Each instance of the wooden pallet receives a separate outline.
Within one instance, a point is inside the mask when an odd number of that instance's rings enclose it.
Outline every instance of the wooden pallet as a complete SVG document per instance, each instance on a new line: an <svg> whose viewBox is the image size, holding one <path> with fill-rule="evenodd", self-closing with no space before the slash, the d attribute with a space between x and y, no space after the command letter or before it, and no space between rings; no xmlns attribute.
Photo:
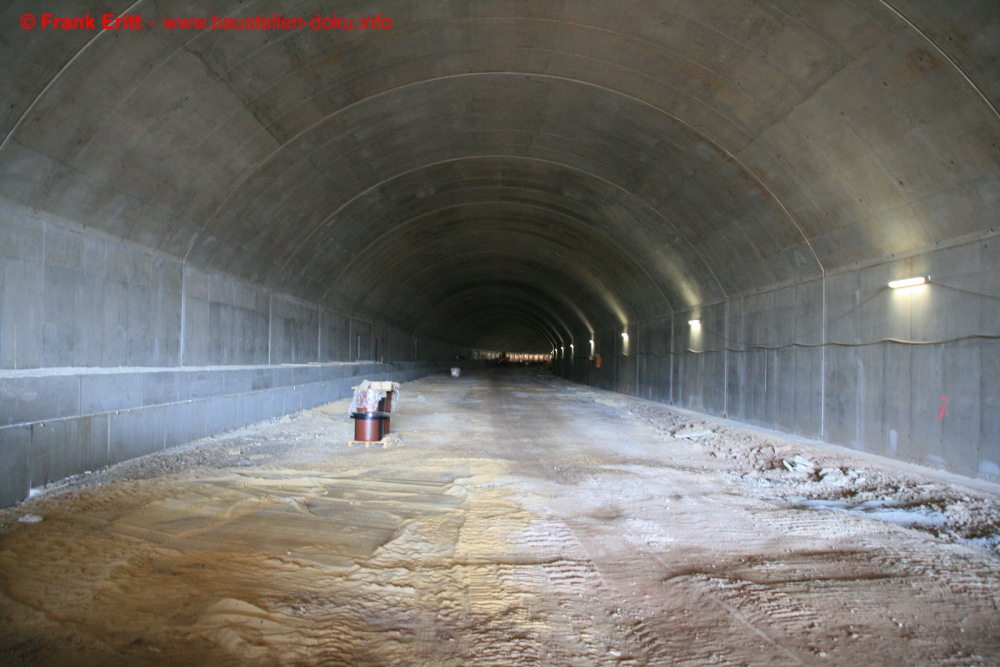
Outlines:
<svg viewBox="0 0 1000 667"><path fill-rule="evenodd" d="M388 446L388 442L386 438L381 439L383 440L378 441L374 441L370 442L366 441L348 440L348 446L352 447L355 445L363 445L366 447L373 445L380 445L384 447Z"/></svg>
<svg viewBox="0 0 1000 667"><path fill-rule="evenodd" d="M391 434L384 437L382 440L369 442L353 440L348 440L348 446L352 447L355 445L363 445L366 447L373 445L380 445L387 448L390 444L395 445L402 444L400 439L396 434Z"/></svg>

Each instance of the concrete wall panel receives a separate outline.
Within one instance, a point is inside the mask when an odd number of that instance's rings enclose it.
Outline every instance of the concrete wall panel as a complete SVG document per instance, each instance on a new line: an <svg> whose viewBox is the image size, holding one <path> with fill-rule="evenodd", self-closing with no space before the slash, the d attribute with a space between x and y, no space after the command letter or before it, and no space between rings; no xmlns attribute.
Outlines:
<svg viewBox="0 0 1000 667"><path fill-rule="evenodd" d="M290 386L295 383L295 368L287 367L278 367L273 369L274 385L275 388L281 388Z"/></svg>
<svg viewBox="0 0 1000 667"><path fill-rule="evenodd" d="M292 386L287 386L274 390L278 395L280 402L280 414L286 414L296 412L300 410L300 394L296 391L296 387Z"/></svg>
<svg viewBox="0 0 1000 667"><path fill-rule="evenodd" d="M0 426L66 417L80 414L80 377L75 375L51 375L38 377L33 376L0 378Z"/></svg>
<svg viewBox="0 0 1000 667"><path fill-rule="evenodd" d="M856 378L856 395L853 407L855 415L852 447L875 453L883 453L883 444L886 440L884 421L884 391L886 387L885 366L884 368L887 344L855 348Z"/></svg>
<svg viewBox="0 0 1000 667"><path fill-rule="evenodd" d="M184 365L199 365L211 363L210 344L210 292L211 274L186 267L183 274L184 310L184 338L183 361Z"/></svg>
<svg viewBox="0 0 1000 667"><path fill-rule="evenodd" d="M252 379L251 390L258 391L273 388L275 385L275 373L274 369L268 368L263 369L254 369Z"/></svg>
<svg viewBox="0 0 1000 667"><path fill-rule="evenodd" d="M240 396L223 396L207 399L205 403L204 431L206 435L211 435L234 429L243 425L240 418Z"/></svg>
<svg viewBox="0 0 1000 667"><path fill-rule="evenodd" d="M1000 341L983 341L980 352L981 370L980 376L982 397L980 412L980 423L978 472L980 476L995 482L1000 481L1000 383L993 380L1000 377Z"/></svg>
<svg viewBox="0 0 1000 667"><path fill-rule="evenodd" d="M185 363L193 365L244 364L267 364L269 339L270 293L225 276L197 270L189 267L185 271Z"/></svg>
<svg viewBox="0 0 1000 667"><path fill-rule="evenodd" d="M2 325L3 339L2 360L4 368L35 368L40 366L42 357L43 303L44 286L42 265L15 258L3 258L3 277L2 312L4 319Z"/></svg>
<svg viewBox="0 0 1000 667"><path fill-rule="evenodd" d="M905 345L884 344L880 345L884 353L885 383L882 387L882 397L884 426L881 430L884 440L883 454L898 457L911 450L911 423L910 414L913 407L910 390L912 365L911 348Z"/></svg>
<svg viewBox="0 0 1000 667"><path fill-rule="evenodd" d="M264 394L267 392L261 391L248 394L242 394L238 396L238 421L241 426L253 423L267 419L264 407L265 399Z"/></svg>
<svg viewBox="0 0 1000 667"><path fill-rule="evenodd" d="M811 437L821 437L822 409L822 383L823 351L819 348L796 348L793 353L795 357L795 414L793 432Z"/></svg>
<svg viewBox="0 0 1000 667"><path fill-rule="evenodd" d="M235 369L222 372L223 394L236 394L249 392L254 390L254 383L255 371L251 369Z"/></svg>
<svg viewBox="0 0 1000 667"><path fill-rule="evenodd" d="M3 463L0 467L0 506L6 507L22 500L28 496L31 486L31 425L20 425L9 427L0 427L0 456Z"/></svg>
<svg viewBox="0 0 1000 667"><path fill-rule="evenodd" d="M143 374L143 405L150 406L180 401L185 398L184 378L181 373L173 371L161 371Z"/></svg>
<svg viewBox="0 0 1000 667"><path fill-rule="evenodd" d="M0 208L0 302L0 368L30 368L39 366L41 355L41 333L43 314L43 280L44 227L5 208Z"/></svg>
<svg viewBox="0 0 1000 667"><path fill-rule="evenodd" d="M353 361L364 360L368 360L372 358L372 333L373 329L372 324L352 318L350 321L350 338L349 343L350 347L348 359Z"/></svg>
<svg viewBox="0 0 1000 667"><path fill-rule="evenodd" d="M270 332L271 338L271 363L304 363L319 360L319 327L320 321L318 308L278 295L272 295Z"/></svg>
<svg viewBox="0 0 1000 667"><path fill-rule="evenodd" d="M168 408L164 406L154 406L110 413L109 466L164 449Z"/></svg>
<svg viewBox="0 0 1000 667"><path fill-rule="evenodd" d="M322 309L320 316L320 350L319 361L345 360L349 358L350 349L349 336L349 319L345 316Z"/></svg>
<svg viewBox="0 0 1000 667"><path fill-rule="evenodd" d="M60 267L45 266L43 293L42 349L40 365L44 367L74 366L78 356L77 345L80 332L77 326L77 301L83 292L81 283L84 277L78 272Z"/></svg>
<svg viewBox="0 0 1000 667"><path fill-rule="evenodd" d="M33 424L31 430L31 487L37 487L88 470L96 470L108 465L108 433L109 419L107 414L100 414Z"/></svg>
<svg viewBox="0 0 1000 667"><path fill-rule="evenodd" d="M917 460L927 461L938 466L945 467L948 461L943 440L942 422L937 419L941 401L937 398L943 394L943 346L931 345L911 348L911 362L910 389L911 400L910 427L910 451L905 454Z"/></svg>
<svg viewBox="0 0 1000 667"><path fill-rule="evenodd" d="M259 420L275 419L283 415L283 389L272 389L261 392L262 396L262 400L260 409Z"/></svg>
<svg viewBox="0 0 1000 667"><path fill-rule="evenodd" d="M206 435L206 411L209 406L209 400L194 400L163 406L165 410L164 439L164 448L170 448L202 438Z"/></svg>
<svg viewBox="0 0 1000 667"><path fill-rule="evenodd" d="M225 374L215 371L185 371L177 374L182 383L180 394L181 400L190 400L206 398L224 394L224 380Z"/></svg>
<svg viewBox="0 0 1000 667"><path fill-rule="evenodd" d="M966 475L975 476L979 469L981 441L981 412L983 408L981 342L977 340L964 340L950 345L942 346L942 376L941 393L938 397L936 418L941 426L942 454L948 468Z"/></svg>

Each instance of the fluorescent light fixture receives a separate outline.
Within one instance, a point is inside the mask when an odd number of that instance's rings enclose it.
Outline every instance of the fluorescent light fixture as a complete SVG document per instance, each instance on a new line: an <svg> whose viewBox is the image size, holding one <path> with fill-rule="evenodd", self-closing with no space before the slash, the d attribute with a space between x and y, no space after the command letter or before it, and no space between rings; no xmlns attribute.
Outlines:
<svg viewBox="0 0 1000 667"><path fill-rule="evenodd" d="M701 326L701 322L700 319L691 319L693 320L689 320L688 324L692 327L696 328Z"/></svg>
<svg viewBox="0 0 1000 667"><path fill-rule="evenodd" d="M893 289L898 289L922 285L930 281L928 276L920 276L901 280L889 281L888 286Z"/></svg>

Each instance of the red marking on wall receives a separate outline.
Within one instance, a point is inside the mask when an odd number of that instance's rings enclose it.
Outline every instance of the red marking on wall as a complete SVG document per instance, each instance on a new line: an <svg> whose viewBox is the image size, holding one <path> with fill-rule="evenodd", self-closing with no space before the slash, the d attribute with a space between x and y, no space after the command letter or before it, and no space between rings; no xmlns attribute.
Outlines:
<svg viewBox="0 0 1000 667"><path fill-rule="evenodd" d="M939 396L939 400L943 401L939 408L939 412L937 420L940 421L947 416L946 407L949 400L948 396Z"/></svg>

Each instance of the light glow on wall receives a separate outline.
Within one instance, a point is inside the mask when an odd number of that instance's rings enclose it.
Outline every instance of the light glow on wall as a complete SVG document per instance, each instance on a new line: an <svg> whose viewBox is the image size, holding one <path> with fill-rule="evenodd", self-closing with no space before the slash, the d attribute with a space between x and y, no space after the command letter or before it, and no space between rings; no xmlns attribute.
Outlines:
<svg viewBox="0 0 1000 667"><path fill-rule="evenodd" d="M922 276L905 279L892 281L889 281L888 286L893 289L899 289L918 286L928 283L930 280L929 276Z"/></svg>

